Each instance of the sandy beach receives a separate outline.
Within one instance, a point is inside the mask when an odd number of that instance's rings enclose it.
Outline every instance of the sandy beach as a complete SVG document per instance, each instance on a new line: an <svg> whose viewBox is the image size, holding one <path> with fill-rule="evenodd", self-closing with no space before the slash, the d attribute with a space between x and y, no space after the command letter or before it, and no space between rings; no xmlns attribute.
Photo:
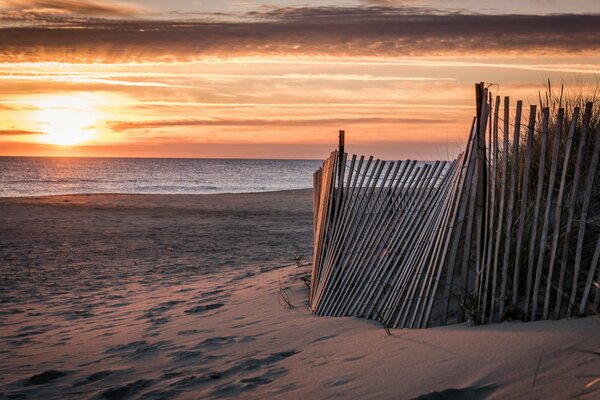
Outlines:
<svg viewBox="0 0 600 400"><path fill-rule="evenodd" d="M600 399L600 318L525 323L512 322L476 327L463 324L423 330L392 330L390 337L375 321L346 318L316 318L307 308L307 290L301 278L308 273L310 266L298 267L293 260L300 254L308 262L312 253L312 210L310 190L246 194L194 195L78 195L0 199L0 399L119 399L132 398L155 399L243 398L258 399L514 399ZM282 290L289 298L291 309L281 299Z"/></svg>

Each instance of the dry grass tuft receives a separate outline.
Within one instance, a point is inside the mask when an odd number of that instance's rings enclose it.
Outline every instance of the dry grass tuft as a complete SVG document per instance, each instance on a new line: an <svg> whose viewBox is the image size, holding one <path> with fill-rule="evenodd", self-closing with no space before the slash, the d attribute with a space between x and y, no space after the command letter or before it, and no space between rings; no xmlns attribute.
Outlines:
<svg viewBox="0 0 600 400"><path fill-rule="evenodd" d="M538 96L536 125L531 137L531 164L529 174L530 178L528 183L518 182L517 194L521 193L522 185L529 184L528 199L517 198L517 203L527 201L525 214L519 217L525 220L525 237L529 237L533 230L540 230L539 221L534 221L534 198L538 173L542 168L545 172L542 205L546 203L546 199L550 194L554 199L558 198L563 162L566 158L567 140L567 133L571 124L575 109L579 109L565 180L566 184L562 205L561 224L566 226L568 201L572 195L576 196L571 235L566 236L564 226L560 229L556 262L550 282L554 290L550 301L552 312L555 304L561 304L559 315L569 314L573 305L568 302L573 280L578 279L577 286L585 287L586 272L579 274L579 278L575 278L572 270L563 267L564 275L559 279L563 257L563 249L567 249L567 265L577 246L577 229L581 215L581 207L583 196L583 188L588 172L584 169L589 166L592 158L594 138L600 126L600 80L593 86L579 84L554 86L549 80ZM600 231L600 174L596 174L596 178L589 208L585 240L583 244L581 265L590 265L597 236ZM528 134L527 123L529 117L524 106L519 144L519 158L512 160L512 142L506 150L500 142L497 178L499 182L502 174L500 166L506 157L509 172L516 165L519 171L524 170ZM556 131L561 132L558 151L559 159L557 177L551 194L548 193L548 178L550 171ZM546 106L549 110L548 132L545 162L540 166L542 144L542 119L543 111ZM518 281L524 284L527 280L527 269L528 257L521 256ZM527 255L529 251L529 240L514 244L510 254L516 254L516 246L521 246L521 254ZM587 103L593 103L591 117L586 130L584 126L584 111ZM583 169L579 178L578 187L572 188L578 161ZM552 208L548 241L552 240L554 218L556 210ZM560 108L564 109L564 119L561 127L557 126L557 115ZM541 282L546 282L549 270L544 269ZM519 298L524 297L525 288L522 284L518 289L520 293ZM515 126L510 126L509 136L512 141L512 132ZM585 146L579 146L584 135L585 131ZM598 283L594 282L595 289L600 289ZM556 296L562 296L561 302L557 301ZM500 127L500 137L505 134ZM508 275L512 278L513 274L510 270ZM559 282L565 284L559 288ZM541 290L545 290L543 283Z"/></svg>
<svg viewBox="0 0 600 400"><path fill-rule="evenodd" d="M285 288L282 286L281 279L279 279L279 284L278 303L283 307L286 309L293 309L295 308L291 301L291 293L288 288Z"/></svg>

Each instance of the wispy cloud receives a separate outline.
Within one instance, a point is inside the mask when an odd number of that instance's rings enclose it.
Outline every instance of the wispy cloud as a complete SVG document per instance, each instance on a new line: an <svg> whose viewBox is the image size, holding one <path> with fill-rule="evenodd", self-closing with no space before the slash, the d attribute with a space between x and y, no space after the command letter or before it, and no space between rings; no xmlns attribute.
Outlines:
<svg viewBox="0 0 600 400"><path fill-rule="evenodd" d="M339 8L331 7L274 9L260 13L252 12L235 22L212 22L196 20L129 20L56 17L42 26L8 27L0 30L0 61L49 61L58 60L72 62L184 61L215 57L220 58L250 56L349 56L364 57L495 55L554 55L561 53L600 55L600 15L508 15L438 14L410 8L378 7ZM15 17L4 13L0 19L8 20Z"/></svg>
<svg viewBox="0 0 600 400"><path fill-rule="evenodd" d="M402 5L409 4L413 4L418 1L414 0L360 0L361 3L369 5L388 6Z"/></svg>
<svg viewBox="0 0 600 400"><path fill-rule="evenodd" d="M25 130L0 130L0 136L11 136L30 135L34 135L41 134L41 132Z"/></svg>
<svg viewBox="0 0 600 400"><path fill-rule="evenodd" d="M23 18L31 18L41 14L77 15L90 16L107 16L116 17L131 16L137 14L142 11L141 7L126 3L113 1L79 0L0 0L0 10L12 12L13 18L20 16Z"/></svg>
<svg viewBox="0 0 600 400"><path fill-rule="evenodd" d="M186 85L177 85L160 82L144 81L122 80L102 77L102 73L98 76L75 74L70 75L62 74L13 74L15 73L3 74L0 71L0 81L7 81L12 83L21 82L40 82L45 83L52 82L56 82L72 84L93 84L115 86L148 87L165 88L192 88L192 86ZM122 74L127 78L133 74Z"/></svg>
<svg viewBox="0 0 600 400"><path fill-rule="evenodd" d="M198 126L198 127L217 126L278 127L291 127L332 125L341 126L353 124L392 124L396 123L411 124L427 123L428 124L446 123L450 120L436 119L404 118L390 118L368 117L366 118L330 118L308 119L192 119L158 120L123 122L116 121L107 123L114 131L120 132L130 130L183 127Z"/></svg>

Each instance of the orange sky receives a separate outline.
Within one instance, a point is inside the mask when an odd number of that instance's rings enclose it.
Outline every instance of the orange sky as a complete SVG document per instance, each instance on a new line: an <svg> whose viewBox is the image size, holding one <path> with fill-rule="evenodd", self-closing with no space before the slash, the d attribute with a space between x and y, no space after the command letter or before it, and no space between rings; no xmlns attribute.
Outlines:
<svg viewBox="0 0 600 400"><path fill-rule="evenodd" d="M501 10L488 15L449 13L425 2L409 7L394 5L334 4L330 7L277 7L276 3L254 9L222 12L207 8L200 17L190 9L175 13L157 9L155 2L99 2L82 0L0 1L0 155L288 158L323 158L336 143L338 128L347 130L348 151L388 158L451 158L460 150L474 113L474 82L494 82L491 91L534 102L547 79L572 86L597 87L600 74L600 16L589 10L579 15L537 15L528 8L527 15L513 15Z"/></svg>

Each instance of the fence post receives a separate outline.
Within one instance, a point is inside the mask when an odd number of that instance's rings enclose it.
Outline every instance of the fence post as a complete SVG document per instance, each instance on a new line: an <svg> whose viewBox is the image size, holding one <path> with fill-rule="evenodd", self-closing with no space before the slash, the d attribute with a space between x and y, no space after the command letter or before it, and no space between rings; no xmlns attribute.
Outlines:
<svg viewBox="0 0 600 400"><path fill-rule="evenodd" d="M345 130L339 130L339 142L338 165L338 180L339 190L340 202L343 198L343 194L344 170L344 157L345 151L344 147L345 137Z"/></svg>
<svg viewBox="0 0 600 400"><path fill-rule="evenodd" d="M479 133L479 124L481 120L481 115L483 98L484 84L485 83L481 82L475 84L476 94L476 113L478 125L476 128L477 129L477 133Z"/></svg>
<svg viewBox="0 0 600 400"><path fill-rule="evenodd" d="M487 119L490 112L487 102L487 91L483 81L476 85L477 123L477 139L476 166L479 172L475 174L477 181L475 182L476 194L476 217L479 222L485 221L487 215L485 194L487 193L488 180L486 153L486 140L485 135L487 128ZM476 247L478 248L477 260L483 260L485 255L484 250L485 233L484 224L480 223L478 227L477 237L477 241L480 245ZM476 269L481 268L480 264Z"/></svg>

